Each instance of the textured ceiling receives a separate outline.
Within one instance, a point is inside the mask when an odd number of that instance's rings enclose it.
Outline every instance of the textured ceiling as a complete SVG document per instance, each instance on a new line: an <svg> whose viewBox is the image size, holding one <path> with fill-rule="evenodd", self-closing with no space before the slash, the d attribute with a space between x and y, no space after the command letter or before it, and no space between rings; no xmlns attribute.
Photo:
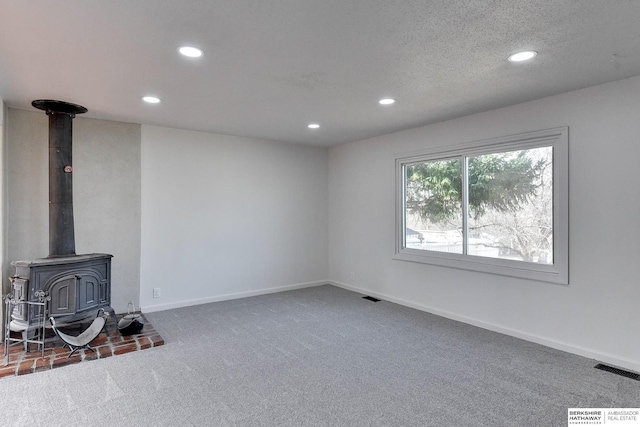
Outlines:
<svg viewBox="0 0 640 427"><path fill-rule="evenodd" d="M78 103L90 109L86 117L149 124L321 146L328 146L375 136L615 80L640 75L640 0L511 0L507 1L467 0L280 0L276 1L220 0L49 0L0 0L0 96L9 107L29 109L33 99L51 98ZM505 60L510 53L530 48L540 52L536 60L516 65ZM185 43L200 46L206 55L195 61L178 56L177 47ZM163 102L155 106L142 103L141 95L156 94ZM398 103L387 107L376 104L380 97L395 97ZM308 130L307 123L320 122L321 129Z"/></svg>

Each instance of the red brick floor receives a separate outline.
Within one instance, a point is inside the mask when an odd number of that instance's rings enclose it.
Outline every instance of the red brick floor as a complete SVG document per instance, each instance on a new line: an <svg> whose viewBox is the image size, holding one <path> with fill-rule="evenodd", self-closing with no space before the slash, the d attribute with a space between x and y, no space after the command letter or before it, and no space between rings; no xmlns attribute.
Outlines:
<svg viewBox="0 0 640 427"><path fill-rule="evenodd" d="M70 351L67 347L63 347L62 341L57 337L47 338L43 360L41 353L35 344L31 344L31 351L25 352L22 344L15 344L10 347L9 357L9 364L4 365L6 359L4 355L0 362L0 378L17 375L23 375L69 365L146 349L163 345L164 340L142 314L144 327L140 334L129 336L122 336L117 329L116 322L108 321L104 331L89 344L96 352L84 349L76 352L68 358Z"/></svg>

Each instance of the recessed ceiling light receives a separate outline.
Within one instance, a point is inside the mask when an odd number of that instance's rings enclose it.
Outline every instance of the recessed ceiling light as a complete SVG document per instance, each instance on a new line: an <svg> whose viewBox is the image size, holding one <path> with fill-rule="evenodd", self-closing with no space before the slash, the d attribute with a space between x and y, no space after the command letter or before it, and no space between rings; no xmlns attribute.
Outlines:
<svg viewBox="0 0 640 427"><path fill-rule="evenodd" d="M396 102L395 99L391 98L384 98L379 100L379 104L384 105L390 105L395 103Z"/></svg>
<svg viewBox="0 0 640 427"><path fill-rule="evenodd" d="M155 104L160 103L161 101L158 97L152 96L146 96L142 97L142 99L143 101L148 103Z"/></svg>
<svg viewBox="0 0 640 427"><path fill-rule="evenodd" d="M519 62L528 60L533 58L537 55L537 51L522 51L513 54L508 57L508 60L512 62Z"/></svg>
<svg viewBox="0 0 640 427"><path fill-rule="evenodd" d="M312 123L307 126L310 129L317 129L321 126L320 125L316 123Z"/></svg>
<svg viewBox="0 0 640 427"><path fill-rule="evenodd" d="M192 46L181 46L178 50L180 54L192 58L197 58L202 56L204 52L200 49Z"/></svg>

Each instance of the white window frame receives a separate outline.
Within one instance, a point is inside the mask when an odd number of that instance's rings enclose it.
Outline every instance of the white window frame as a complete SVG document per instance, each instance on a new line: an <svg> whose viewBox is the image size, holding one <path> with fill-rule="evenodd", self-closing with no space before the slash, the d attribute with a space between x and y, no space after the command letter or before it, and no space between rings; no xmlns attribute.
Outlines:
<svg viewBox="0 0 640 427"><path fill-rule="evenodd" d="M560 284L569 284L568 219L569 191L568 127L557 128L465 143L450 147L442 147L395 156L396 193L395 210L395 248L393 259L475 271ZM406 248L405 240L405 166L422 162L481 155L509 151L532 149L540 147L553 147L553 264L546 264L452 253Z"/></svg>

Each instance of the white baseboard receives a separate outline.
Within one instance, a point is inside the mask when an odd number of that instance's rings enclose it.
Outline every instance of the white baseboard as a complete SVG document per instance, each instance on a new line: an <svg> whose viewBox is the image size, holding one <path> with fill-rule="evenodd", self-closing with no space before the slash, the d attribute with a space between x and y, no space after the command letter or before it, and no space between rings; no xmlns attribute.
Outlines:
<svg viewBox="0 0 640 427"><path fill-rule="evenodd" d="M317 281L315 282L310 282L262 289L228 294L218 295L208 297L177 301L161 304L145 305L140 308L143 313L148 313L204 304L222 301L249 297L268 294L292 290L318 286L329 284L329 281Z"/></svg>
<svg viewBox="0 0 640 427"><path fill-rule="evenodd" d="M489 330L518 338L577 355L596 360L612 366L636 372L640 372L640 361L624 358L582 347L568 344L548 338L505 327L476 319L408 301L385 294L372 291L366 289L340 282L330 280L324 283L326 283L349 290L360 293L408 307Z"/></svg>

